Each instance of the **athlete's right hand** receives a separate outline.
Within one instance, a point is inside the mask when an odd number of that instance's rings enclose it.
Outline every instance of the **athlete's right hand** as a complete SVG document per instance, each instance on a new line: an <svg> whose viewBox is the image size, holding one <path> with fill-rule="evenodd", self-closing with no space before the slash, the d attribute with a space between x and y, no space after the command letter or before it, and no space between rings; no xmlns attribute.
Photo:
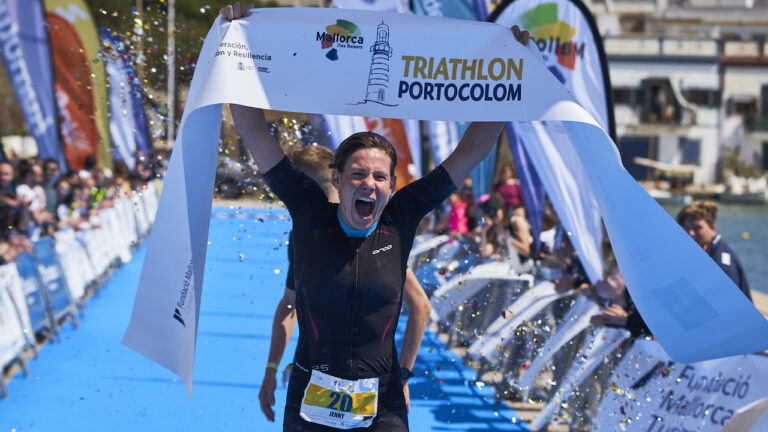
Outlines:
<svg viewBox="0 0 768 432"><path fill-rule="evenodd" d="M248 16L249 10L254 8L254 4L249 2L235 2L234 4L226 6L220 9L220 13L221 17L227 20L231 20L236 19L243 17Z"/></svg>
<svg viewBox="0 0 768 432"><path fill-rule="evenodd" d="M261 409L265 416L270 422L274 422L275 416L272 407L275 403L274 395L276 386L276 370L268 368L265 372L265 374L259 394L260 405Z"/></svg>

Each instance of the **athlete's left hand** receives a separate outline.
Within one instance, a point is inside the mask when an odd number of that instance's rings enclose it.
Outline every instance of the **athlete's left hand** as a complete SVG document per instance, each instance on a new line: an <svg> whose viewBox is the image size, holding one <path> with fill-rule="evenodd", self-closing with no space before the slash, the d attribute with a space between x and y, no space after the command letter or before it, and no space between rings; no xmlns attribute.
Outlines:
<svg viewBox="0 0 768 432"><path fill-rule="evenodd" d="M410 409L410 403L409 392L408 381L403 382L403 391L405 399L406 407L407 412L409 413Z"/></svg>
<svg viewBox="0 0 768 432"><path fill-rule="evenodd" d="M511 29L515 37L521 44L526 45L527 45L528 42L530 38L529 32L524 30L521 30L518 25L513 25Z"/></svg>

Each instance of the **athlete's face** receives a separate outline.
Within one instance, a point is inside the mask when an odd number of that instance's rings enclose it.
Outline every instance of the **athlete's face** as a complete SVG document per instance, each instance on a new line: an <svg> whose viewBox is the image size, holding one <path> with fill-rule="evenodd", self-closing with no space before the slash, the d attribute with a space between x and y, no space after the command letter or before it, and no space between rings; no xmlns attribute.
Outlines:
<svg viewBox="0 0 768 432"><path fill-rule="evenodd" d="M684 219L682 226L687 233L703 248L707 247L715 237L717 234L715 226L709 225L704 218L696 219L689 217Z"/></svg>
<svg viewBox="0 0 768 432"><path fill-rule="evenodd" d="M365 148L355 152L348 157L342 173L334 170L332 181L339 192L340 204L340 214L346 224L355 229L366 229L370 227L377 221L386 205L395 186L395 176L390 175L391 160L383 150L375 148Z"/></svg>

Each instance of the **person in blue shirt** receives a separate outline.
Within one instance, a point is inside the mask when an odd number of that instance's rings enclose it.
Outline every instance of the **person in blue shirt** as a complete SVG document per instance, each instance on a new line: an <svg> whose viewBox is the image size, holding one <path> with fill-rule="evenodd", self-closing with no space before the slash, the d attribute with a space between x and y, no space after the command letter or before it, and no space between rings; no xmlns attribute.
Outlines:
<svg viewBox="0 0 768 432"><path fill-rule="evenodd" d="M686 206L678 212L676 220L683 228L717 263L747 297L752 302L752 297L744 268L736 253L717 231L716 222L718 206L715 202L707 200L697 200Z"/></svg>

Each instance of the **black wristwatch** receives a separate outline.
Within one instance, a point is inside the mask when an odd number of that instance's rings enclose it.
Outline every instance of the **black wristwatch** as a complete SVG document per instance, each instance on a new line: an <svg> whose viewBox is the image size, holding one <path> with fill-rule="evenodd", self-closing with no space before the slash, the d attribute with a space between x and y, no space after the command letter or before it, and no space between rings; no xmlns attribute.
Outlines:
<svg viewBox="0 0 768 432"><path fill-rule="evenodd" d="M402 382L406 382L412 377L415 375L414 372L409 369L405 367L401 366L400 369L400 378Z"/></svg>

